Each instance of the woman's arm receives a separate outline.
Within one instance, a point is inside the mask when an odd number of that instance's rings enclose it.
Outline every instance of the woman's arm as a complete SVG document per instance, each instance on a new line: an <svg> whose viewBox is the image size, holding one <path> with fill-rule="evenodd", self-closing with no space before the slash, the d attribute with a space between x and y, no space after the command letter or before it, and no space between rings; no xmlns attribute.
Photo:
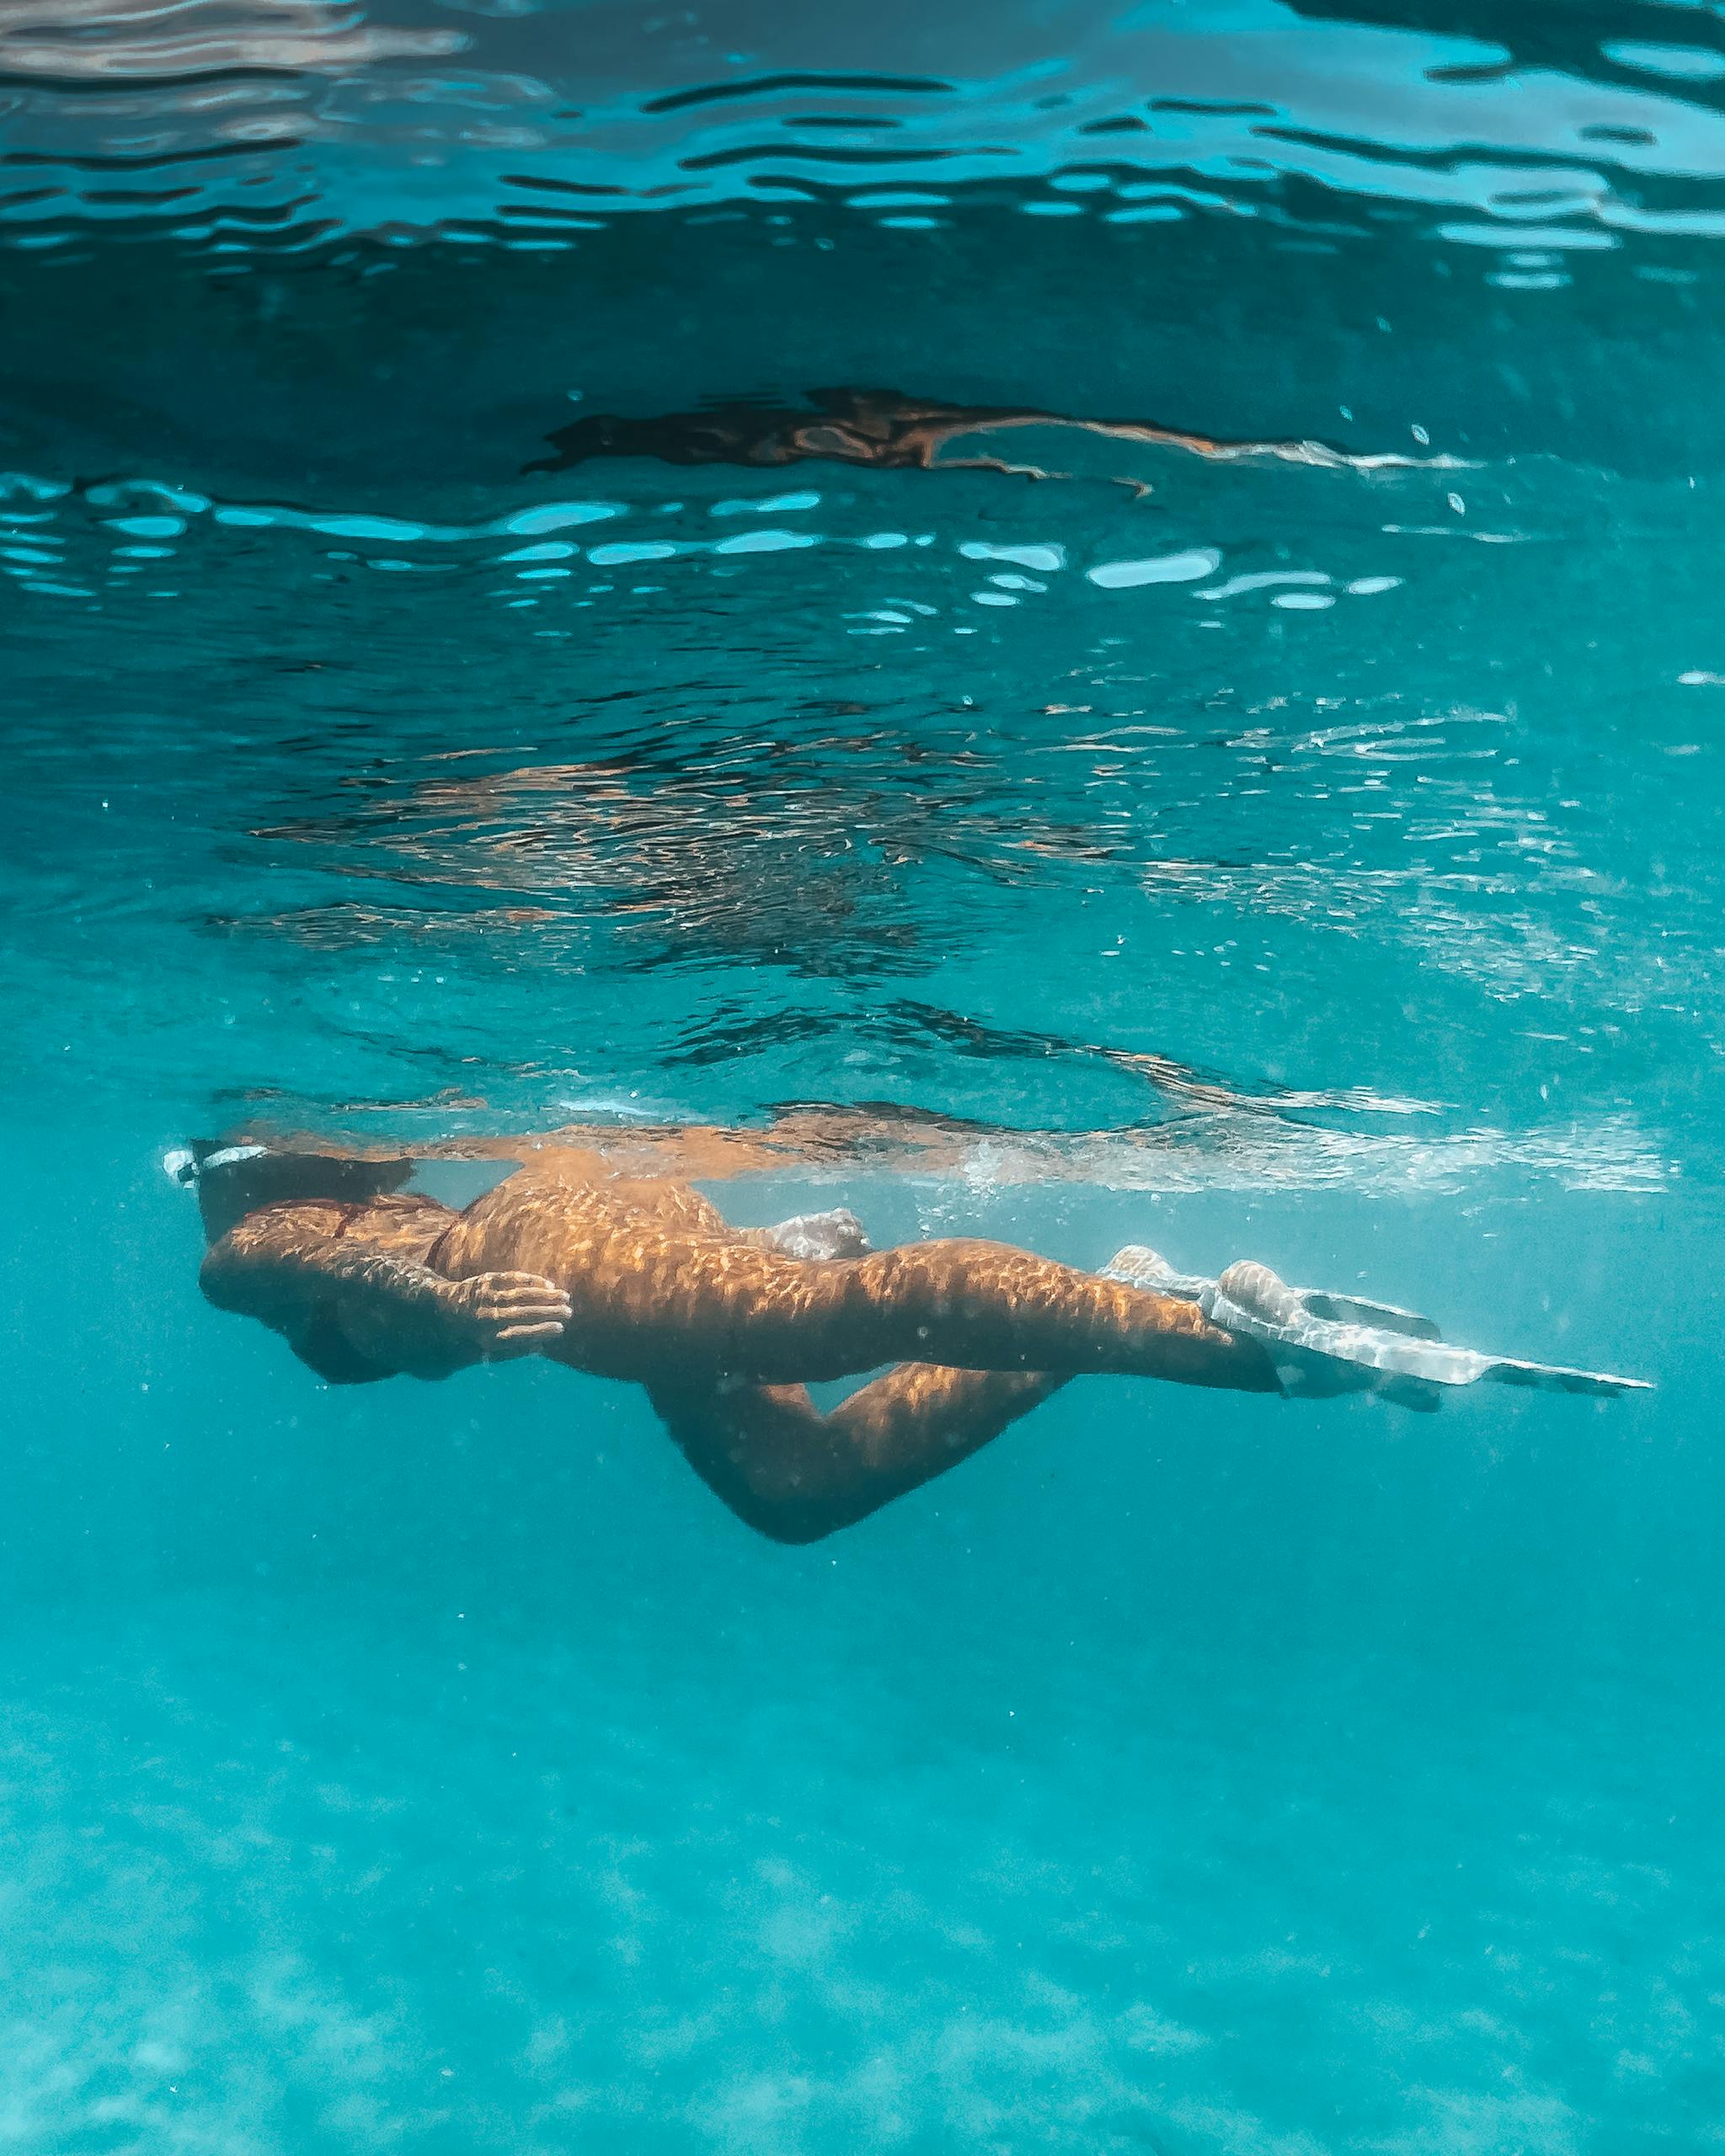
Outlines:
<svg viewBox="0 0 1725 2156"><path fill-rule="evenodd" d="M451 1282L415 1260L366 1242L362 1232L340 1233L350 1209L316 1203L270 1206L248 1215L211 1248L200 1273L203 1292L216 1306L255 1318L281 1333L312 1368L342 1382L394 1374L439 1378L473 1363L532 1353L561 1335L571 1309L563 1293L536 1274L499 1271ZM359 1359L359 1369L338 1351L342 1342Z"/></svg>

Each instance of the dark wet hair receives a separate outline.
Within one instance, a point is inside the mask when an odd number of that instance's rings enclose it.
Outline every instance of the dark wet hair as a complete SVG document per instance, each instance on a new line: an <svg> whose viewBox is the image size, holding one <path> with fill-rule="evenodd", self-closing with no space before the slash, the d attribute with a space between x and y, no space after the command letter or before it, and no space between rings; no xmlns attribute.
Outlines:
<svg viewBox="0 0 1725 2156"><path fill-rule="evenodd" d="M214 1242L248 1213L266 1205L306 1199L329 1199L357 1203L401 1188L410 1178L415 1164L409 1158L374 1161L294 1151L277 1151L242 1141L198 1139L190 1142L190 1163L180 1171L181 1180L195 1183L206 1235Z"/></svg>

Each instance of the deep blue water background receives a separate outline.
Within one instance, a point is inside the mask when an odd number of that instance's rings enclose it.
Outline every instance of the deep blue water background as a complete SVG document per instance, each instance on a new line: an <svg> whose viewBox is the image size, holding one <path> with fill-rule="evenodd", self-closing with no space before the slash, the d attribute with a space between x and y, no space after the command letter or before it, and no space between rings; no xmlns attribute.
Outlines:
<svg viewBox="0 0 1725 2156"><path fill-rule="evenodd" d="M0 19L2 1060L12 1188L0 1703L0 2142L24 2151L266 2154L1152 2151L1162 2156L1689 2156L1725 2132L1720 1737L1721 697L1725 692L1718 243L1725 235L1725 47L1714 11L1674 5L902 8L267 4ZM748 1220L845 1198L877 1234L992 1233L1087 1264L1136 1239L1208 1270L1239 1254L1433 1310L1461 1339L1642 1373L1658 1392L1610 1406L1504 1393L1416 1420L1362 1401L1295 1407L1100 1381L1075 1386L965 1468L833 1542L793 1552L756 1541L697 1487L635 1396L540 1365L334 1393L196 1294L197 1228L162 1150L252 1116L402 1143L604 1114L745 1119L798 1100L904 1102L1091 1142L1081 1180L1044 1181L1002 1135L967 1178L788 1177L727 1194ZM524 477L571 415L800 396L835 382L1444 461L1357 472L1036 436L1061 478L611 463ZM1208 1082L1153 1084L1095 1050L1168 1057Z"/></svg>

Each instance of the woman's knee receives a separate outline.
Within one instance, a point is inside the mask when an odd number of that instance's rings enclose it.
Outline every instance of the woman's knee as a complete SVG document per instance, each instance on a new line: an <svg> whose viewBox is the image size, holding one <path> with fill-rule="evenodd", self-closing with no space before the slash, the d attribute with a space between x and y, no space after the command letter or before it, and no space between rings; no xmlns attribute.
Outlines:
<svg viewBox="0 0 1725 2156"><path fill-rule="evenodd" d="M820 1541L848 1520L806 1492L772 1486L743 1472L715 1472L711 1463L692 1462L708 1487L741 1523L766 1540L783 1546L801 1546Z"/></svg>
<svg viewBox="0 0 1725 2156"><path fill-rule="evenodd" d="M754 1531L778 1545L790 1547L806 1546L823 1540L849 1523L846 1519L820 1516L801 1508L752 1505L745 1509L734 1505L732 1508Z"/></svg>

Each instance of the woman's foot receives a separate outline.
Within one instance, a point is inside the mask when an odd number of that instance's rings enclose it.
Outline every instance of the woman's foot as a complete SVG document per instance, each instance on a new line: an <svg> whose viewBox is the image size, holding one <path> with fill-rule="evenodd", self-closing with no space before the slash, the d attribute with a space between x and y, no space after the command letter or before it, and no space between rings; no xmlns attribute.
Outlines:
<svg viewBox="0 0 1725 2156"><path fill-rule="evenodd" d="M783 1255L801 1260L825 1261L855 1258L868 1255L873 1248L856 1214L846 1208L826 1212L794 1216L761 1232L761 1241Z"/></svg>

